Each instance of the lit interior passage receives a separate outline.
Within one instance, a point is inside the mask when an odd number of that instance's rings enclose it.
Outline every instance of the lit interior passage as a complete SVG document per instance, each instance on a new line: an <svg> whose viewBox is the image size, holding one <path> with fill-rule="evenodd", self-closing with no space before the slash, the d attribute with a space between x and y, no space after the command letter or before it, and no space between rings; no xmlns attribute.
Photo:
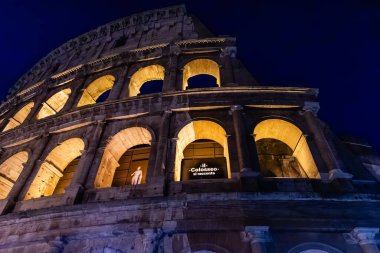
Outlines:
<svg viewBox="0 0 380 253"><path fill-rule="evenodd" d="M141 183L145 182L147 161L149 156L147 147L146 145L150 146L152 139L150 132L146 129L142 127L130 127L119 132L110 139L105 149L94 184L95 188L105 188L113 186L118 186L124 182L127 184L134 179L130 176L138 169L139 165L142 171L142 179ZM131 177L124 180L123 177ZM115 173L117 177L114 181ZM117 173L116 170L121 167ZM127 153L130 149L131 153ZM142 152L141 155L137 153Z"/></svg>
<svg viewBox="0 0 380 253"><path fill-rule="evenodd" d="M32 109L34 106L34 102L30 102L19 110L14 116L9 119L9 121L3 130L3 132L14 128L22 124L30 113Z"/></svg>
<svg viewBox="0 0 380 253"><path fill-rule="evenodd" d="M42 106L40 110L37 115L37 119L42 119L56 114L61 110L62 110L68 99L71 93L71 89L67 88L56 93L52 96L45 102L42 103Z"/></svg>
<svg viewBox="0 0 380 253"><path fill-rule="evenodd" d="M130 80L129 87L129 96L131 97L139 95L142 91L140 90L145 83L150 82L151 85L158 85L157 82L151 82L154 81L164 80L165 71L164 67L163 67L159 65L152 65L145 67L141 68L133 74ZM161 90L158 90L159 93L162 89L162 85L161 84Z"/></svg>
<svg viewBox="0 0 380 253"><path fill-rule="evenodd" d="M24 151L16 154L12 156L3 162L0 166L0 199L2 199L6 198L13 187L19 176L23 168L28 159L28 153Z"/></svg>
<svg viewBox="0 0 380 253"><path fill-rule="evenodd" d="M175 160L174 181L181 181L182 169L181 169L183 159L186 159L185 154L188 155L188 151L184 152L188 145L196 141L203 140L207 140L215 142L221 146L223 150L223 156L226 161L226 178L230 178L230 172L229 157L227 137L226 131L218 124L214 122L206 120L199 120L191 122L181 129L177 136L176 155ZM220 148L216 148L214 152L220 152Z"/></svg>
<svg viewBox="0 0 380 253"><path fill-rule="evenodd" d="M70 185L71 180L67 181L68 178L72 178L66 171L67 168L69 173L73 173L75 170L77 164L71 164L74 160L80 157L85 147L83 140L79 138L72 138L61 143L50 152L42 164L25 197L25 200L47 196L64 192L64 188ZM61 178L64 181L60 182ZM55 192L58 185L59 187Z"/></svg>
<svg viewBox="0 0 380 253"><path fill-rule="evenodd" d="M254 133L262 175L269 177L309 178L320 178L318 170L311 153L304 135L300 129L294 125L286 121L278 119L269 119L261 122L254 128Z"/></svg>
<svg viewBox="0 0 380 253"><path fill-rule="evenodd" d="M184 66L183 73L183 90L185 90L192 87L188 87L189 85L189 79L196 76L201 75L208 75L213 77L216 79L216 83L220 88L220 73L218 64L215 61L207 59L197 59L192 61L191 61Z"/></svg>
<svg viewBox="0 0 380 253"><path fill-rule="evenodd" d="M181 168L181 181L185 181L195 179L206 179L227 178L227 165L223 147L218 143L211 140L202 139L193 142L188 145L183 151L184 157L182 161Z"/></svg>
<svg viewBox="0 0 380 253"><path fill-rule="evenodd" d="M120 159L119 162L120 166L116 169L112 183L112 187L118 187L126 185L131 185L134 174L137 168L140 167L141 173L141 178L137 178L137 184L146 184L146 175L147 171L150 152L151 147L146 144L143 145L139 145L131 148L126 151Z"/></svg>
<svg viewBox="0 0 380 253"><path fill-rule="evenodd" d="M98 100L102 95L103 94L112 89L113 86L115 81L115 77L112 75L105 75L95 80L88 85L83 91L82 97L81 98L78 103L77 107L80 107L97 103L102 101L98 101Z"/></svg>

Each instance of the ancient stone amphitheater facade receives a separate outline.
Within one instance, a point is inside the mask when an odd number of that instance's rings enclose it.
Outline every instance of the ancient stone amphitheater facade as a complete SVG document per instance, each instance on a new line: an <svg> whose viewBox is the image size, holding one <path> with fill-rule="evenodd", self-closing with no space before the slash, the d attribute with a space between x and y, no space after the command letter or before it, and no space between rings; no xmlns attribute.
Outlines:
<svg viewBox="0 0 380 253"><path fill-rule="evenodd" d="M211 35L199 20L187 14L184 6L174 6L133 15L107 24L65 43L41 60L17 82L0 108L0 252L176 252L180 253L197 252L266 252L271 253L376 252L379 221L379 158L372 154L368 145L337 139L317 116L319 105L317 101L318 90L311 88L274 87L260 86L236 57L235 38Z"/></svg>

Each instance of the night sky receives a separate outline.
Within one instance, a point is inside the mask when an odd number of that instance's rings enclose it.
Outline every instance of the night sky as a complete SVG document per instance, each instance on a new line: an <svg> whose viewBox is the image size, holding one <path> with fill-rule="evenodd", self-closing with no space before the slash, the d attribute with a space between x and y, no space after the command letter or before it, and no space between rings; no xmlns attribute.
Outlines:
<svg viewBox="0 0 380 253"><path fill-rule="evenodd" d="M188 11L197 16L215 35L229 35L237 38L238 57L258 81L261 85L314 87L320 89L319 99L321 106L319 117L330 125L337 135L351 135L360 139L365 139L380 152L380 111L380 17L380 1L319 0L277 1L266 0L258 1L216 1L212 0L170 1L72 0L60 1L44 0L3 0L0 4L0 29L1 33L0 46L0 98L4 99L9 88L31 67L41 58L68 40L108 22L134 13L181 3L185 3Z"/></svg>

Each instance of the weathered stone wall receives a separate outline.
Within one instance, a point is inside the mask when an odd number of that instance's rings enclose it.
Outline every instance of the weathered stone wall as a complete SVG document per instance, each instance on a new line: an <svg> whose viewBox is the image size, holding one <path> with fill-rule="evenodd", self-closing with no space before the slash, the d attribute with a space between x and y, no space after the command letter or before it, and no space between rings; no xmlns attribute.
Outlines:
<svg viewBox="0 0 380 253"><path fill-rule="evenodd" d="M379 222L379 189L376 156L367 154L365 160L346 150L317 117L319 106L317 100L318 90L309 88L259 86L237 59L234 38L214 37L187 14L183 6L176 6L131 16L100 27L63 45L43 59L19 80L9 98L1 106L0 131L18 110L31 101L35 104L25 121L17 127L0 133L0 164L18 152L27 151L29 158L7 197L0 201L0 252L203 252L285 252L294 253L312 249L327 252L376 252ZM256 148L254 130L257 125L267 119L277 119L292 123L301 133L317 167L319 178L266 178L261 175ZM217 123L226 132L230 178L186 181L176 181L174 177L176 150L179 132L188 124L200 120ZM121 131L131 127L141 127L151 134L151 153L149 158L146 184L134 186L96 188L94 184L104 152L112 137ZM80 138L85 144L78 167L69 188L62 194L25 200L25 196L43 163L53 149L70 138ZM184 69L186 64L197 59L208 59L218 64L220 75L220 87L183 90ZM162 92L136 96L129 94L130 79L140 68L159 64L165 69ZM107 101L77 107L78 103L89 84L108 74L116 78ZM40 119L36 117L44 102L58 92L69 88L71 94L62 109L53 115ZM115 42L122 45L115 48Z"/></svg>

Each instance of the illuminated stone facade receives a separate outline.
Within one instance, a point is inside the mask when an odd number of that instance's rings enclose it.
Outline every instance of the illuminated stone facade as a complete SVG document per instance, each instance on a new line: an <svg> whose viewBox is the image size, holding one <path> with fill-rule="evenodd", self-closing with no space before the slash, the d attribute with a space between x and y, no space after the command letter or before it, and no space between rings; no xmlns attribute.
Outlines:
<svg viewBox="0 0 380 253"><path fill-rule="evenodd" d="M338 139L318 117L317 89L305 88L260 86L237 58L234 38L214 36L194 17L187 14L183 6L175 6L134 15L110 23L69 41L46 56L19 80L0 107L0 253L53 252L169 252L181 253L198 252L235 253L266 252L271 253L378 252L377 241L380 224L379 194L380 158L374 155L368 145L356 141Z"/></svg>

